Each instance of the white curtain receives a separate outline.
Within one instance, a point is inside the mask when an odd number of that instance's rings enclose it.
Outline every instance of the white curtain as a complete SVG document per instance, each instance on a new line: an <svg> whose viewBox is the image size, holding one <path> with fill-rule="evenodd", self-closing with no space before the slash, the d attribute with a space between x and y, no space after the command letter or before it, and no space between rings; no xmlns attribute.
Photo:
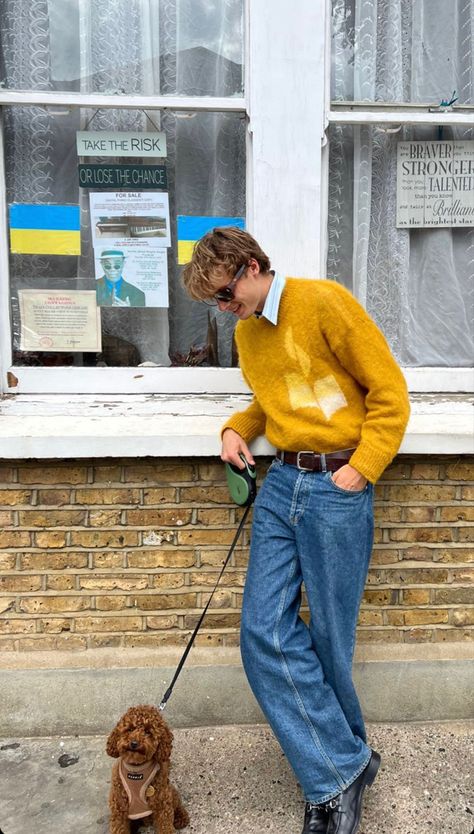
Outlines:
<svg viewBox="0 0 474 834"><path fill-rule="evenodd" d="M191 348L203 347L212 331L211 362L230 365L233 319L187 299L182 288L176 256L176 214L244 216L245 210L245 123L237 115L217 113L184 114L117 110L49 111L43 108L9 108L6 121L8 202L81 203L82 255L78 258L11 256L11 277L14 336L17 343L19 332L17 290L23 287L94 289L95 283L87 191L78 189L75 130L164 130L167 135L167 166L173 248L168 249L169 309L101 309L102 330L119 362L119 344L126 363L182 364ZM141 95L242 95L243 0L0 0L2 29L0 69L4 86L11 89L68 90L72 92ZM42 358L22 356L21 360L41 364ZM75 362L92 360L86 355L73 357Z"/></svg>
<svg viewBox="0 0 474 834"><path fill-rule="evenodd" d="M375 127L336 127L330 131L329 228L328 275L350 287L382 328L401 364L416 366L470 366L474 353L473 308L474 274L474 228L406 230L396 228L396 145L399 140L441 138L436 128L404 128L394 133ZM333 0L332 99L341 100L431 103L432 107L449 98L455 89L459 104L474 104L474 0ZM444 129L442 139L474 139L474 129Z"/></svg>

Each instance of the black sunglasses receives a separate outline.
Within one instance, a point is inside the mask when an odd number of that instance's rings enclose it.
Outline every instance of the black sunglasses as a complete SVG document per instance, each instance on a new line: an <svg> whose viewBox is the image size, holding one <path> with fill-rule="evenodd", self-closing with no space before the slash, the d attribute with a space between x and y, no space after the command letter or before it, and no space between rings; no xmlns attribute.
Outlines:
<svg viewBox="0 0 474 834"><path fill-rule="evenodd" d="M233 278L226 286L214 293L210 299L206 299L206 304L213 304L220 302L228 303L234 299L234 288L237 282L242 276L246 270L248 265L244 263L238 270Z"/></svg>

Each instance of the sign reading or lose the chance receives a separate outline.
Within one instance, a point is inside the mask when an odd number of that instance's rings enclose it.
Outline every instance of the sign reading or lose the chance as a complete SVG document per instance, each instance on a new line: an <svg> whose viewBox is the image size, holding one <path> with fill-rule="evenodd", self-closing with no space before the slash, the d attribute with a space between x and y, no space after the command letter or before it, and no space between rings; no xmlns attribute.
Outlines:
<svg viewBox="0 0 474 834"><path fill-rule="evenodd" d="M118 188L131 188L136 190L147 189L167 188L167 172L165 165L119 165L79 164L78 169L79 183L80 187L97 189Z"/></svg>

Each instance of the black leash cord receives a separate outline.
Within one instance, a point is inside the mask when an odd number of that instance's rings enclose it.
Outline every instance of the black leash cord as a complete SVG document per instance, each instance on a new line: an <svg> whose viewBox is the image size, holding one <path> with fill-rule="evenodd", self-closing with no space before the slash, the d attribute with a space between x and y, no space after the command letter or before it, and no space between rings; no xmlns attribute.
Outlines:
<svg viewBox="0 0 474 834"><path fill-rule="evenodd" d="M167 702L171 695L175 684L191 648L212 600L221 578L234 550L251 507L249 504L245 510L232 543L228 554L223 565L213 590L187 645L170 684L164 695L159 707L162 712L165 709Z"/></svg>

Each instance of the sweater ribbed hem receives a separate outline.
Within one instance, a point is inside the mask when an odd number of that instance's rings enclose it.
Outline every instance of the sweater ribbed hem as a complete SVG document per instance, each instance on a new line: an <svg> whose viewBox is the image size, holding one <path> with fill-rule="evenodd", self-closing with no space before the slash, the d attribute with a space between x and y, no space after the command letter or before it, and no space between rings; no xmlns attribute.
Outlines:
<svg viewBox="0 0 474 834"><path fill-rule="evenodd" d="M368 444L362 441L348 462L369 481L375 484L394 457L397 451L390 450L380 451L372 447Z"/></svg>
<svg viewBox="0 0 474 834"><path fill-rule="evenodd" d="M221 429L221 439L225 429L229 428L235 431L248 443L257 436L262 433L262 428L260 424L257 425L253 419L249 419L244 412L239 412L231 417L223 426Z"/></svg>

